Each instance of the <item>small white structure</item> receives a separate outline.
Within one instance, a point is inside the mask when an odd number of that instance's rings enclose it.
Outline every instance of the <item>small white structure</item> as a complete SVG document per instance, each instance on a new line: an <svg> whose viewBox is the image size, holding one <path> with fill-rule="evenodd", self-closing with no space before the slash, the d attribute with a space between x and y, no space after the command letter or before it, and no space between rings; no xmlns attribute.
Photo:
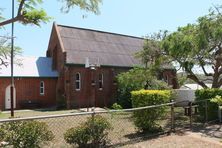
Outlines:
<svg viewBox="0 0 222 148"><path fill-rule="evenodd" d="M194 101L195 99L195 91L199 89L203 89L204 88L197 84L186 84L182 86L181 85L180 89L176 89L175 92L175 98L174 98L178 105L179 106L185 106L189 104L187 103ZM209 87L211 87L211 84L205 84Z"/></svg>
<svg viewBox="0 0 222 148"><path fill-rule="evenodd" d="M179 103L176 104L179 106L187 106L189 102L194 101L195 99L195 90L187 89L176 89L175 92L175 101Z"/></svg>
<svg viewBox="0 0 222 148"><path fill-rule="evenodd" d="M180 89L193 90L203 89L203 87L197 84L186 84L182 86L181 85ZM211 88L212 84L205 84L210 88Z"/></svg>

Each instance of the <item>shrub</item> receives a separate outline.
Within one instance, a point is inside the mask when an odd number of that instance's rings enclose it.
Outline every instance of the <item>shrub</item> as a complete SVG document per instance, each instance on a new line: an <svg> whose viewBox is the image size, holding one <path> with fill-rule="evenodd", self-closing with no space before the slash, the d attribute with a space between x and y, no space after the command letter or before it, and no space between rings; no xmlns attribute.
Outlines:
<svg viewBox="0 0 222 148"><path fill-rule="evenodd" d="M108 130L111 129L111 124L103 117L98 115L93 118L89 118L87 122L86 121L86 125L90 128L90 134L92 138L93 143L97 146L102 145L100 144L105 145L106 143L106 142L108 134Z"/></svg>
<svg viewBox="0 0 222 148"><path fill-rule="evenodd" d="M202 89L200 90L196 90L195 94L196 98L196 101L199 101L213 98L217 96L217 95L222 96L222 90L220 89ZM217 119L218 115L217 116L218 112L218 105L216 103L212 102L210 102L208 101L207 111L208 115L208 120L212 120ZM202 103L198 103L198 108L202 121L205 117L205 104L204 102Z"/></svg>
<svg viewBox="0 0 222 148"><path fill-rule="evenodd" d="M18 121L14 122L4 123L0 125L0 141L5 141L3 142L9 143L7 144L16 148L29 148L27 147L34 148L40 148L41 146L41 144L45 144L50 141L54 138L54 136L52 132L48 130L48 128L47 124L43 122L33 121Z"/></svg>
<svg viewBox="0 0 222 148"><path fill-rule="evenodd" d="M104 117L97 115L93 117L95 118L88 118L86 122L75 128L72 128L68 129L64 135L64 138L67 143L72 144L76 144L80 147L85 147L89 146L89 148L93 144L94 147L98 147L102 145L105 145L107 140L108 130L111 129L111 125Z"/></svg>
<svg viewBox="0 0 222 148"><path fill-rule="evenodd" d="M217 95L213 98L211 98L210 102L217 103L220 107L222 104L222 97Z"/></svg>
<svg viewBox="0 0 222 148"><path fill-rule="evenodd" d="M171 95L171 91L167 90L141 90L139 91L135 91L131 92L132 96L132 104L134 108L139 107L149 106L153 105L157 105L169 102L170 100ZM134 114L134 122L138 129L142 131L146 131L153 132L160 129L159 125L157 123L158 118L164 116L166 107L157 107L155 108L147 109L135 111Z"/></svg>
<svg viewBox="0 0 222 148"><path fill-rule="evenodd" d="M131 91L139 90L144 89L169 89L169 88L165 82L158 80L157 79L155 75L154 77L151 73L149 69L142 68L138 67L135 67L127 72L119 74L117 77L118 87L118 91L117 95L118 101L117 103L121 105L124 108L132 108L131 95Z"/></svg>
<svg viewBox="0 0 222 148"><path fill-rule="evenodd" d="M117 103L114 103L111 108L116 110L120 110L123 109L122 106Z"/></svg>
<svg viewBox="0 0 222 148"><path fill-rule="evenodd" d="M90 132L89 128L84 125L81 125L76 128L72 128L68 129L64 135L64 138L67 143L72 144L78 144L80 148L81 147L82 148L87 147L87 143L89 142L91 137L90 136Z"/></svg>

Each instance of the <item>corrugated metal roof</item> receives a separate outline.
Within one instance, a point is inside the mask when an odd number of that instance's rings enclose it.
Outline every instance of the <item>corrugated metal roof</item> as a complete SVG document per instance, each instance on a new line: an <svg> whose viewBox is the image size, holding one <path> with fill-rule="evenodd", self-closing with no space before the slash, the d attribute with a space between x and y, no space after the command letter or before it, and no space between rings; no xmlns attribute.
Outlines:
<svg viewBox="0 0 222 148"><path fill-rule="evenodd" d="M89 57L89 62L92 63L93 59L98 59L101 65L112 66L116 66L131 67L135 65L139 65L140 63L138 59L135 59L134 54L143 48L143 38L134 37L106 32L99 31L80 28L66 26L58 25L58 29L65 49L67 53L67 58L66 60L67 64L85 64L85 59Z"/></svg>
<svg viewBox="0 0 222 148"><path fill-rule="evenodd" d="M47 57L36 57L27 56L23 57L16 57L16 61L14 65L14 76L17 77L58 77L58 72L52 70L52 59ZM10 74L11 67L10 65L7 67L2 66L0 70L0 77L10 77L11 73Z"/></svg>

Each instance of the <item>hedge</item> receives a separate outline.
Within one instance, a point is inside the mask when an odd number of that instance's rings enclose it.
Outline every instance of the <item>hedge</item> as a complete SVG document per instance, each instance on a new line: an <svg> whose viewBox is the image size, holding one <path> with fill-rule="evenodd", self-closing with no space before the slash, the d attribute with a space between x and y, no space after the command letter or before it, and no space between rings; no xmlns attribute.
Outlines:
<svg viewBox="0 0 222 148"><path fill-rule="evenodd" d="M196 101L199 101L213 98L218 95L221 96L222 96L222 90L220 89L200 89L202 90L197 90L195 91ZM215 103L209 101L207 102L208 104L207 112L208 114L208 120L213 120L218 118L218 105ZM202 119L205 119L205 104L204 102L202 103L198 103L199 106L198 107L200 114Z"/></svg>
<svg viewBox="0 0 222 148"><path fill-rule="evenodd" d="M134 108L139 107L149 106L153 105L157 105L165 103L168 103L170 100L172 92L169 90L141 90L139 91L133 91L131 92L132 98L132 105ZM154 108L148 109L135 111L134 114L134 122L138 129L142 131L148 131L153 132L160 129L160 127L157 122L157 121L160 117L164 116L166 111L166 107L156 107L158 108Z"/></svg>

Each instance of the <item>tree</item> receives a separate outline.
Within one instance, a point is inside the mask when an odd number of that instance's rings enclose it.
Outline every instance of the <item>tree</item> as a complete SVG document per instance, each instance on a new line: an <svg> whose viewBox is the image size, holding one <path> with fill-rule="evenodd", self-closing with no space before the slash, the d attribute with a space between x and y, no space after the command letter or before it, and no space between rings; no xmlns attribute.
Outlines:
<svg viewBox="0 0 222 148"><path fill-rule="evenodd" d="M17 0L18 9L15 18L3 20L4 21L0 22L0 27L11 23L14 22L19 22L23 24L33 24L39 26L41 22L46 23L50 20L51 17L48 16L45 10L41 9L37 9L38 6L43 3L43 0ZM79 7L80 9L95 13L96 14L100 13L99 12L98 6L101 2L103 0L61 0L64 4L61 9L62 12L67 13L69 12L69 10L75 7ZM1 14L2 9L0 9L0 19L4 19L4 18Z"/></svg>
<svg viewBox="0 0 222 148"><path fill-rule="evenodd" d="M222 76L221 78L222 70L222 16L220 12L221 8L217 6L210 10L208 14L198 19L197 23L193 24L189 24L184 27L179 27L177 31L167 35L162 41L162 47L166 53L170 56L171 60L175 61L175 62L179 63L180 67L187 73L187 78L189 78L204 88L208 87L205 82L207 80L212 80L212 88L219 88L222 84ZM201 80L194 71L196 67L195 66L201 67L202 71L207 78L206 80Z"/></svg>
<svg viewBox="0 0 222 148"><path fill-rule="evenodd" d="M0 67L3 66L7 66L9 63L9 61L7 61L8 57L8 55L10 52L10 46L9 48L8 43L6 46L7 38L1 38L0 41Z"/></svg>
<svg viewBox="0 0 222 148"><path fill-rule="evenodd" d="M142 49L134 55L137 58L141 61L142 65L141 66L143 67L135 67L127 72L119 74L117 78L118 84L118 103L125 108L130 108L132 107L131 98L131 91L143 89L169 89L169 88L165 82L158 80L160 74L165 65L169 65L167 64L163 64L163 62L166 57L164 52L161 48L161 44L160 44L163 37L165 36L166 32L162 32L160 31L159 33L155 33L149 36L146 36L144 42L143 49Z"/></svg>
<svg viewBox="0 0 222 148"><path fill-rule="evenodd" d="M9 24L13 22L19 22L25 25L28 24L37 25L35 26L40 26L40 23L46 23L50 21L51 17L48 16L45 10L41 9L37 9L43 2L43 0L17 0L17 4L18 8L17 13L15 17L10 19L5 19L2 14L3 9L0 8L0 29L5 25ZM61 0L64 4L65 5L61 7L61 11L65 13L68 13L70 9L74 8L75 7L79 7L80 9L98 14L99 13L99 9L98 7L102 0ZM0 40L0 67L3 66L8 66L10 57L10 46L11 46L8 41L10 39L6 36L7 37L1 37ZM15 55L21 52L21 49L17 47L16 49L15 47Z"/></svg>
<svg viewBox="0 0 222 148"><path fill-rule="evenodd" d="M161 45L160 43L162 39L166 36L167 32L165 30L164 32L160 31L161 32L156 33L146 36L144 42L143 49L142 49L138 52L135 54L136 58L140 59L140 60L145 67L146 68L153 68L154 72L159 68L163 61L165 57L164 51L161 49Z"/></svg>
<svg viewBox="0 0 222 148"><path fill-rule="evenodd" d="M124 108L130 108L132 107L131 96L131 91L143 89L169 89L169 88L165 82L158 80L157 80L156 76L152 74L148 68L135 67L127 72L119 74L117 77L118 85L118 103Z"/></svg>
<svg viewBox="0 0 222 148"><path fill-rule="evenodd" d="M10 38L6 36L4 37L0 37L0 70L2 66L8 67L7 66L9 65L10 61L10 57L11 45L8 41ZM20 55L22 52L21 48L17 47L15 47L14 55Z"/></svg>
<svg viewBox="0 0 222 148"><path fill-rule="evenodd" d="M144 89L148 89L150 86L149 82L149 78L153 79L160 79L161 77L160 75L164 69L169 67L172 68L173 66L171 63L171 61L168 61L168 57L164 51L161 47L161 42L163 38L165 38L167 31L161 31L157 33L155 33L145 37L143 48L138 52L135 55L135 57L139 59L141 62L144 68L144 73L146 73L149 75L147 81L144 86ZM152 77L152 78L150 77L151 75Z"/></svg>

